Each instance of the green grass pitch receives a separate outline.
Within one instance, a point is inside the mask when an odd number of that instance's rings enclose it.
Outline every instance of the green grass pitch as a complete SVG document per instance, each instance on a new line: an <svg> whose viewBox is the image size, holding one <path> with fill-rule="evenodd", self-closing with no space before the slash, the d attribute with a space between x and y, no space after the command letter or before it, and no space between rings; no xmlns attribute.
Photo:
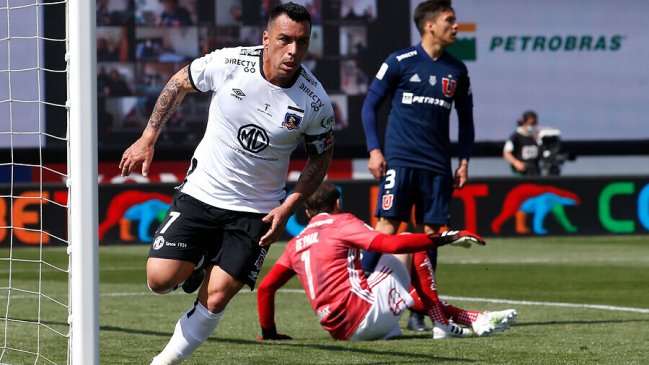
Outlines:
<svg viewBox="0 0 649 365"><path fill-rule="evenodd" d="M420 334L404 330L404 337L396 340L359 343L336 342L321 328L296 280L289 282L288 289L278 293L276 319L279 331L293 336L294 341L262 342L254 340L259 333L255 295L248 290L242 291L230 304L219 326L211 337L185 364L526 364L649 364L649 236L622 237L592 237L489 239L486 247L461 248L445 247L440 249L438 275L440 293L457 306L479 310L518 309L518 323L508 331L488 337L435 341L427 334ZM148 364L153 356L165 346L177 319L193 304L194 296L182 293L161 296L150 293L146 286L144 268L148 247L144 246L103 246L100 251L100 364ZM38 291L38 269L34 263L13 260L9 276L9 260L0 260L0 287L18 288L23 291L0 291L0 306L11 320L0 321L0 363L17 364L65 364L67 342L55 332L67 333L66 314L55 301L67 301L66 275L44 266L41 280L43 293L48 296L40 304L29 291ZM43 250L46 261L60 262L65 260L64 249ZM271 249L265 264L265 273L284 249L284 244L276 244ZM28 259L39 254L32 249L13 249L13 259ZM38 350L45 358L12 349ZM40 312L42 327L23 322L37 319ZM0 258L8 258L9 250L1 249Z"/></svg>

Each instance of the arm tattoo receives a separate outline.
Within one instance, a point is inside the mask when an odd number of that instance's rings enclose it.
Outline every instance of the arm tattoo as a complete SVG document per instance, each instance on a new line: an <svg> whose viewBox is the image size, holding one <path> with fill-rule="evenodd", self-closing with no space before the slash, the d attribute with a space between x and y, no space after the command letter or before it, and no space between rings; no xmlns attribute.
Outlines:
<svg viewBox="0 0 649 365"><path fill-rule="evenodd" d="M159 96L157 100L149 120L150 126L155 129L160 129L167 121L171 117L182 101L184 97L184 93L182 93L182 81L174 76L166 85ZM188 78L188 65L182 69L182 73L186 81Z"/></svg>
<svg viewBox="0 0 649 365"><path fill-rule="evenodd" d="M309 156L307 163L299 177L296 186L294 190L302 192L308 197L316 190L324 179L328 170L333 154L333 148L331 148L327 151L319 156Z"/></svg>

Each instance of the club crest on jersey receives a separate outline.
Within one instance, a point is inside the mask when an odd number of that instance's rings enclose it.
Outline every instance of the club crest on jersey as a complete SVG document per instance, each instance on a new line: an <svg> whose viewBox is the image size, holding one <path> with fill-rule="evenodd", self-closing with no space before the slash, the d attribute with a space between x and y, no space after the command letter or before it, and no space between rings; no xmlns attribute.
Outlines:
<svg viewBox="0 0 649 365"><path fill-rule="evenodd" d="M263 263L265 259L266 253L267 255L267 250L264 248L263 247L260 251L260 253L254 265L255 265L256 268L258 272L259 271L262 269Z"/></svg>
<svg viewBox="0 0 649 365"><path fill-rule="evenodd" d="M388 303L390 310L394 316L399 316L407 307L407 303L400 294L395 288L391 288L389 292L388 299Z"/></svg>
<svg viewBox="0 0 649 365"><path fill-rule="evenodd" d="M152 246L154 250L158 250L164 246L165 242L165 240L163 236L159 236L157 237L156 237L153 243L153 246Z"/></svg>
<svg viewBox="0 0 649 365"><path fill-rule="evenodd" d="M299 129L299 126L301 122L302 118L296 114L290 113L286 113L284 120L281 125L289 130L295 130Z"/></svg>
<svg viewBox="0 0 649 365"><path fill-rule="evenodd" d="M435 75L431 75L429 78L429 84L432 86L436 85L437 81L436 77Z"/></svg>
<svg viewBox="0 0 649 365"><path fill-rule="evenodd" d="M288 106L288 110L289 109L285 115L282 124L282 126L287 128L289 130L298 130L304 115L304 111L300 109Z"/></svg>
<svg viewBox="0 0 649 365"><path fill-rule="evenodd" d="M393 194L386 194L382 196L382 209L387 210L391 209L391 208L393 205Z"/></svg>
<svg viewBox="0 0 649 365"><path fill-rule="evenodd" d="M449 98L452 98L455 92L457 82L448 78L442 78L442 90L444 95Z"/></svg>

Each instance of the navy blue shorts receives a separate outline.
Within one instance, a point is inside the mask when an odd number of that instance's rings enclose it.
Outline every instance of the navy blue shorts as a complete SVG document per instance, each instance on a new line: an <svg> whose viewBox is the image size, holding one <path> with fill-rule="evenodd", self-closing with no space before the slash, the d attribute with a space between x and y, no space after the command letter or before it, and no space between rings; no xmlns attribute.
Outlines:
<svg viewBox="0 0 649 365"><path fill-rule="evenodd" d="M155 233L153 242L149 252L149 257L163 258L187 261L197 264L204 255L206 262L210 262L218 266L233 277L254 289L255 283L267 252L267 248L259 247L259 239L270 229L270 224L261 221L265 214L232 211L218 208L202 202L186 194L177 192L172 205L165 218L161 223Z"/></svg>
<svg viewBox="0 0 649 365"><path fill-rule="evenodd" d="M406 167L395 167L388 170L379 185L379 191L377 207L375 214L376 217L390 218L405 222L410 221L412 207L415 206L415 219L418 224L441 225L448 225L450 219L449 206L453 190L453 178L447 174L440 174L425 170Z"/></svg>

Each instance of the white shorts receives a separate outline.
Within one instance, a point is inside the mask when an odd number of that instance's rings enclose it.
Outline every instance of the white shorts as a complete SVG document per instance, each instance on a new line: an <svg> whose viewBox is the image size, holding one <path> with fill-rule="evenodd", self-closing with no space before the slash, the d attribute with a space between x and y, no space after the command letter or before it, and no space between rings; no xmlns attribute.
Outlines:
<svg viewBox="0 0 649 365"><path fill-rule="evenodd" d="M404 264L390 254L383 254L373 273L367 279L375 298L373 305L355 332L348 340L353 341L362 341L384 339L400 336L401 332L399 322L404 311L415 303L409 293L410 282L410 276Z"/></svg>

